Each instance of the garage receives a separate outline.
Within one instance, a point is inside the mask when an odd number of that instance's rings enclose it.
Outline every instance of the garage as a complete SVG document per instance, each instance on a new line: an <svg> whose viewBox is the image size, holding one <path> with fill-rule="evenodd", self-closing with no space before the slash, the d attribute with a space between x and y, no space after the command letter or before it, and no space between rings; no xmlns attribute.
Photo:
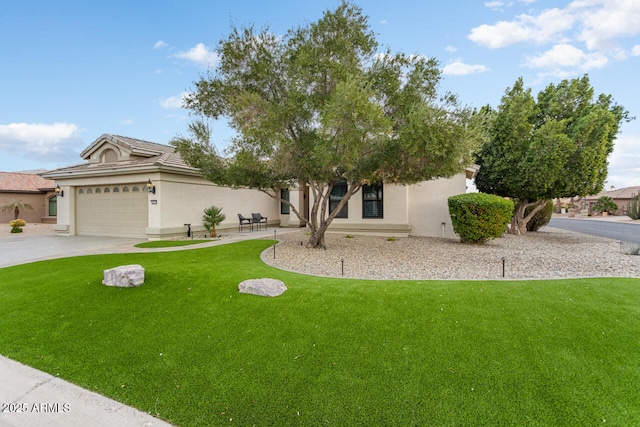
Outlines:
<svg viewBox="0 0 640 427"><path fill-rule="evenodd" d="M106 186L85 186L76 188L76 233L80 235L126 237L140 237L145 238L148 225L148 194L144 190L144 185L140 183Z"/></svg>

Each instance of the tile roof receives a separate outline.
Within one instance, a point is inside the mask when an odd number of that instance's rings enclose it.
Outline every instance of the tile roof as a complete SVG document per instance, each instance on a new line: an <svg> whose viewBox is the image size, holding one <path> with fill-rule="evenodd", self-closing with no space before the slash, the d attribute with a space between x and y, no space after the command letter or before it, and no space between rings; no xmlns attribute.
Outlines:
<svg viewBox="0 0 640 427"><path fill-rule="evenodd" d="M0 192L11 192L34 193L41 193L53 190L55 186L55 181L45 179L37 174L17 172L0 172Z"/></svg>
<svg viewBox="0 0 640 427"><path fill-rule="evenodd" d="M594 196L588 196L587 199L590 200L595 200L603 196L608 196L614 199L630 199L634 197L638 194L640 194L640 186L632 186L630 187L617 189L606 191L601 192Z"/></svg>

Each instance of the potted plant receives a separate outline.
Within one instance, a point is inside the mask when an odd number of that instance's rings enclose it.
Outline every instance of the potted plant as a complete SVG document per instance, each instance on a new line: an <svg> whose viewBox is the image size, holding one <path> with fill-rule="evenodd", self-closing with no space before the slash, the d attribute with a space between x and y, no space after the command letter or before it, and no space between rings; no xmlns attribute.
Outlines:
<svg viewBox="0 0 640 427"><path fill-rule="evenodd" d="M206 229L210 234L212 238L217 236L216 228L221 222L225 220L226 216L222 213L221 214L222 209L215 206L211 206L211 207L204 209L204 214L202 218L203 224Z"/></svg>
<svg viewBox="0 0 640 427"><path fill-rule="evenodd" d="M618 207L611 197L607 196L601 196L596 202L594 206L594 211L601 212L603 216L606 216L614 211L618 209Z"/></svg>

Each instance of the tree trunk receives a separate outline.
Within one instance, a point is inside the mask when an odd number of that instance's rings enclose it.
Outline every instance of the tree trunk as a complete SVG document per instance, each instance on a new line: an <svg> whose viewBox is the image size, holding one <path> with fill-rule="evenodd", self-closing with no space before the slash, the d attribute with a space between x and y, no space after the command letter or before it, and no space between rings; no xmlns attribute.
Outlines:
<svg viewBox="0 0 640 427"><path fill-rule="evenodd" d="M19 207L17 206L15 206L14 211L15 220L19 219Z"/></svg>
<svg viewBox="0 0 640 427"><path fill-rule="evenodd" d="M510 231L511 234L524 236L527 232L527 224L538 212L546 206L547 200L545 199L529 203L527 200L517 201L516 208L512 219ZM525 217L526 208L535 206L533 210Z"/></svg>

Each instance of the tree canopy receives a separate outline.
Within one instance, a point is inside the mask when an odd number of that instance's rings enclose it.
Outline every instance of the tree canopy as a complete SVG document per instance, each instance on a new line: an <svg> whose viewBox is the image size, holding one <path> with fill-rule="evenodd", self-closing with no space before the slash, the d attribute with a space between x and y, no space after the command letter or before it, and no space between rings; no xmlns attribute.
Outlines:
<svg viewBox="0 0 640 427"><path fill-rule="evenodd" d="M486 108L489 112L489 141L481 148L477 160L481 167L476 179L476 186L481 191L515 199L517 203L511 233L525 234L527 222L552 198L584 196L602 191L607 175L607 160L622 121L629 118L624 108L614 103L611 95L600 95L594 101L594 91L587 75L580 78L562 81L556 85L550 84L534 99L530 89L525 89L522 78L518 79L512 88L507 89L496 111ZM525 217L525 209L532 206L530 213Z"/></svg>
<svg viewBox="0 0 640 427"><path fill-rule="evenodd" d="M484 136L482 121L471 109L461 106L455 96L449 93L438 94L441 72L434 58L380 50L361 8L343 1L335 10L326 11L318 21L289 30L285 36L273 35L267 27L259 31L253 27L233 28L227 38L220 41L217 50L220 60L217 68L195 82L195 89L186 97L185 106L198 118L189 125L189 136L174 137L172 143L188 164L199 168L206 178L221 185L256 188L279 200L279 188L295 185L308 185L312 194L313 205L307 219L290 203L292 210L311 230L309 247L324 246L324 232L349 198L365 184L384 182L409 184L437 177L450 177L462 171L472 160L472 153ZM214 145L207 120L225 117L237 133L224 157ZM347 181L349 190L330 212L328 202L334 184Z"/></svg>

